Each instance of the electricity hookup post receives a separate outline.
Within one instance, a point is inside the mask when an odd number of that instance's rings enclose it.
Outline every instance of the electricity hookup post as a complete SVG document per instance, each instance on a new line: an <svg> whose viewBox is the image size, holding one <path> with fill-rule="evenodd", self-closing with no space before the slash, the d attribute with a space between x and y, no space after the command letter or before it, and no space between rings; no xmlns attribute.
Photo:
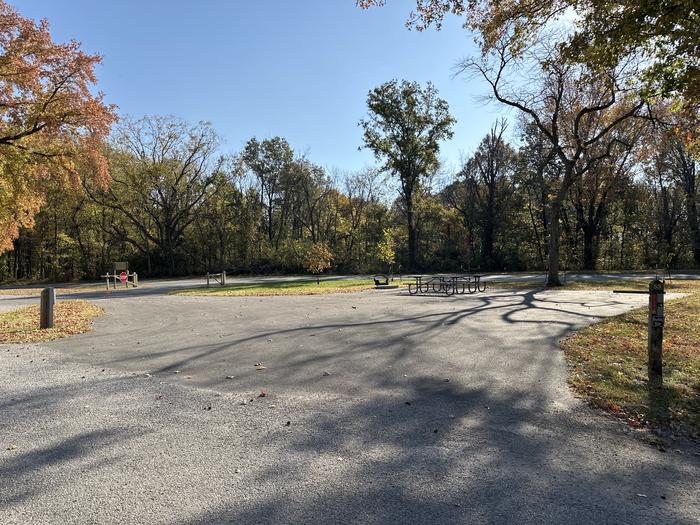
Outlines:
<svg viewBox="0 0 700 525"><path fill-rule="evenodd" d="M657 279L650 283L649 288L649 305L648 328L648 376L650 385L661 387L663 382L662 363L662 351L664 324L664 283Z"/></svg>
<svg viewBox="0 0 700 525"><path fill-rule="evenodd" d="M661 387L663 383L662 358L662 352L664 321L664 282L658 279L654 279L649 285L648 342L648 380L650 386ZM646 291L632 290L614 290L614 293L623 293L646 294Z"/></svg>

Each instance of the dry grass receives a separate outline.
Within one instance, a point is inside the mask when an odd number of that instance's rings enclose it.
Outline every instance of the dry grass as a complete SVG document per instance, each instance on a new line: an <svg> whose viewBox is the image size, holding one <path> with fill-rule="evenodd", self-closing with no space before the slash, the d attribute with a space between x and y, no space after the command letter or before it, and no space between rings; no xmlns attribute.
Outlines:
<svg viewBox="0 0 700 525"><path fill-rule="evenodd" d="M356 292L375 288L372 280L346 279L348 280L322 280L319 285L315 280L283 281L247 284L234 284L223 287L201 288L192 288L170 292L173 295L197 296L201 295L212 296L269 296L292 295L314 295Z"/></svg>
<svg viewBox="0 0 700 525"><path fill-rule="evenodd" d="M664 386L661 390L648 387L647 379L647 308L639 309L604 321L581 330L562 342L571 373L569 383L576 392L592 404L626 420L631 426L664 427L676 433L696 438L700 437L700 281L674 281L667 291L688 293L686 297L666 301L666 319L663 350ZM624 283L624 289L648 289L648 281L641 284ZM596 283L598 289L621 288L620 284Z"/></svg>
<svg viewBox="0 0 700 525"><path fill-rule="evenodd" d="M54 317L54 328L42 330L39 327L39 306L26 307L0 314L0 343L32 343L49 341L90 331L92 327L92 319L105 313L102 309L90 303L80 300L72 300L68 301L58 301L55 306Z"/></svg>

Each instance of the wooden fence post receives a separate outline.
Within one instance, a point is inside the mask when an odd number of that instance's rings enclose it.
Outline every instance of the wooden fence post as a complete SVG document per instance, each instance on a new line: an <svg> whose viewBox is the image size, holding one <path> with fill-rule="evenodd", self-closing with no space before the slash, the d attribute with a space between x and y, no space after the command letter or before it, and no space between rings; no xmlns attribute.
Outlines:
<svg viewBox="0 0 700 525"><path fill-rule="evenodd" d="M44 329L53 328L54 324L54 306L56 302L56 294L54 288L46 288L41 291L40 308L40 329Z"/></svg>
<svg viewBox="0 0 700 525"><path fill-rule="evenodd" d="M224 286L226 285L226 271L224 270L222 270L221 279L221 285Z"/></svg>

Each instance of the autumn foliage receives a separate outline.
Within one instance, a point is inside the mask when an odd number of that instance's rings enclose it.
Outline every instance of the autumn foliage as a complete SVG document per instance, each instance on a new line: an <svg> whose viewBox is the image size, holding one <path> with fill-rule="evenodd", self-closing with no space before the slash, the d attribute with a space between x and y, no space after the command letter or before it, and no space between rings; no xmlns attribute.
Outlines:
<svg viewBox="0 0 700 525"><path fill-rule="evenodd" d="M101 150L112 124L116 119L115 108L104 103L102 94L93 95L89 89L96 83L94 68L101 61L101 57L84 53L77 41L61 44L53 42L46 20L38 22L22 17L13 7L0 0L0 253L12 248L12 242L18 235L21 227L32 227L34 217L43 204L46 191L50 186L64 188L77 187L79 171L85 170L96 183L105 186L108 182L107 162Z"/></svg>
<svg viewBox="0 0 700 525"><path fill-rule="evenodd" d="M332 266L333 254L327 245L323 243L315 243L310 248L305 258L304 265L307 271L315 275L319 275Z"/></svg>

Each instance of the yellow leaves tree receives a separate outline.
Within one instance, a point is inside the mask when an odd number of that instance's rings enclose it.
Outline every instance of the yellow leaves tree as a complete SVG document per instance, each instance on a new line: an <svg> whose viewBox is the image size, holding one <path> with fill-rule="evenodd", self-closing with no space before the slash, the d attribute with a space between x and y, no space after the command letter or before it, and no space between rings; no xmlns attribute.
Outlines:
<svg viewBox="0 0 700 525"><path fill-rule="evenodd" d="M20 228L33 226L34 217L44 203L46 187L55 183L69 190L78 187L80 169L85 168L96 183L106 187L108 181L107 162L101 150L103 142L116 118L115 107L104 104L102 94L93 95L90 90L96 82L94 68L102 58L82 52L78 42L59 44L52 41L47 21L35 22L22 16L4 1L0 0L0 253L12 248L12 241L18 236Z"/></svg>
<svg viewBox="0 0 700 525"><path fill-rule="evenodd" d="M317 284L320 284L319 275L323 272L331 267L333 259L333 254L327 245L323 243L315 243L310 248L304 260L304 266L307 271L317 276Z"/></svg>

